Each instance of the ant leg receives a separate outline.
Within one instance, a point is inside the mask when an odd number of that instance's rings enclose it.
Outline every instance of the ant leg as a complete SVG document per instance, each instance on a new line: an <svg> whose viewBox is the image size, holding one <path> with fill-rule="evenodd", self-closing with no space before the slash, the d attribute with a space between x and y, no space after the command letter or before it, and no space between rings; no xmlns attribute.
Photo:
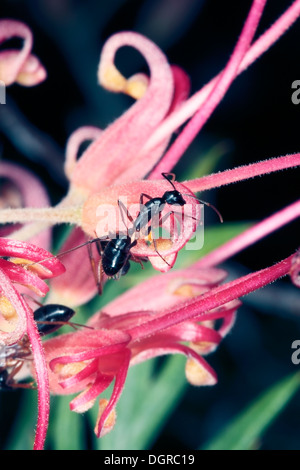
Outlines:
<svg viewBox="0 0 300 470"><path fill-rule="evenodd" d="M127 217L129 220L129 221L133 223L134 221L134 220L130 213L124 204L121 200L118 200L118 203L122 219L123 222L126 227L125 219L124 221L123 211L124 212L125 212Z"/></svg>
<svg viewBox="0 0 300 470"><path fill-rule="evenodd" d="M76 329L81 327L90 329L94 329L94 328L89 326L73 322L65 321L36 321L37 324L55 325L59 325L63 326L68 325L75 329L76 331Z"/></svg>
<svg viewBox="0 0 300 470"><path fill-rule="evenodd" d="M140 196L140 202L139 200L140 206L143 206L144 204L143 198L147 198L149 200L153 199L148 195L145 193L141 193Z"/></svg>
<svg viewBox="0 0 300 470"><path fill-rule="evenodd" d="M34 389L35 389L34 382L26 383L20 383L14 382L14 378L16 374L20 371L24 363L23 361L19 361L13 368L11 372L9 374L6 381L7 386L14 388Z"/></svg>
<svg viewBox="0 0 300 470"><path fill-rule="evenodd" d="M154 238L153 241L154 248L156 252L165 263L170 267L172 266L166 261L166 260L159 252L157 248L156 240Z"/></svg>
<svg viewBox="0 0 300 470"><path fill-rule="evenodd" d="M43 307L43 304L38 301L29 295L25 293L21 293L21 296L24 297L28 298L31 301L40 307Z"/></svg>
<svg viewBox="0 0 300 470"><path fill-rule="evenodd" d="M139 263L142 269L144 269L144 266L143 261L147 261L147 259L146 258L142 258L142 259L136 256L132 255L131 255L130 259L134 262Z"/></svg>
<svg viewBox="0 0 300 470"><path fill-rule="evenodd" d="M96 265L95 260L92 251L91 244L89 244L87 245L88 249L88 252L91 266L96 285L97 286L98 294L101 295L102 293L101 271L101 260L99 260L97 267L96 269ZM101 257L101 252L100 255Z"/></svg>

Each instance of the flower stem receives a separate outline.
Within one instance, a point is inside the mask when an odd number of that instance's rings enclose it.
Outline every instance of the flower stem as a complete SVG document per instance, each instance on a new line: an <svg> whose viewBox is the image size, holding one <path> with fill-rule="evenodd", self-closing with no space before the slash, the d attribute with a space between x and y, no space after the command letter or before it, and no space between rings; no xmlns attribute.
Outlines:
<svg viewBox="0 0 300 470"><path fill-rule="evenodd" d="M61 223L69 223L76 224L80 225L81 219L81 214L82 206L73 206L71 207L65 207L55 208L51 207L43 208L27 208L5 209L0 210L0 224L9 223L18 223L41 222L46 222L50 225Z"/></svg>

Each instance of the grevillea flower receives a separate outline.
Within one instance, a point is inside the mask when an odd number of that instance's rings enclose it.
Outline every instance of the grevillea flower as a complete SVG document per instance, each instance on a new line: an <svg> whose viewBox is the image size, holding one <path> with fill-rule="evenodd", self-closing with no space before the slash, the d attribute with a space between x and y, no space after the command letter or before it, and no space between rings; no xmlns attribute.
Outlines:
<svg viewBox="0 0 300 470"><path fill-rule="evenodd" d="M186 75L180 68L169 65L165 56L151 41L134 32L121 32L109 38L103 49L98 72L99 82L113 92L125 92L137 100L131 108L105 130L87 127L78 130L71 136L67 146L65 170L70 182L69 192L58 206L53 208L6 209L0 212L0 222L31 223L13 234L18 239L28 239L46 227L59 223L73 223L77 229L67 242L67 250L86 237L107 236L117 228L108 226L102 210L107 204L119 211L118 200L126 197L126 207L139 203L141 192L155 198L170 189L168 182L162 179L162 173L171 171L195 136L202 128L237 76L269 48L300 15L300 0L296 1L256 42L252 43L266 1L254 0L238 42L224 70L196 94L188 99L189 81ZM212 254L185 271L159 275L156 286L163 303L157 304L152 287L153 303L150 298L145 312L146 289L143 284L106 307L105 311L95 315L88 324L94 329L75 332L45 342L51 387L54 393L82 393L71 402L72 409L80 412L88 409L107 386L115 379L114 391L109 403L101 402L96 434L103 434L113 426L112 414L123 387L129 365L158 355L179 352L188 356L187 377L194 384L214 384L216 379L215 373L201 356L213 350L232 326L240 297L273 281L286 274L297 277L298 261L294 254L276 265L225 284L220 284L225 274L215 267L218 259L226 259L225 248L221 248ZM264 161L174 185L188 199L190 212L179 232L172 233L171 244L161 248L161 255L171 263L163 263L157 253L143 239L131 250L135 256L149 259L158 270L165 271L174 264L177 252L182 248L195 230L201 207L194 197L195 192L300 165L300 153ZM231 253L241 249L299 216L299 202L292 207L272 216L261 225L243 234L236 244L232 240ZM150 69L150 77L138 74L126 80L114 66L115 53L123 46L135 47L145 58ZM77 305L85 301L96 292L90 283L72 286L75 269L73 261L73 270L69 268L61 286L58 280L54 282L52 296L74 299ZM186 120L190 120L173 144L169 145L172 136ZM86 151L77 159L80 144L86 140L92 140ZM215 331L214 319L222 319L221 326ZM126 220L120 230L128 228ZM47 408L44 401L44 416Z"/></svg>

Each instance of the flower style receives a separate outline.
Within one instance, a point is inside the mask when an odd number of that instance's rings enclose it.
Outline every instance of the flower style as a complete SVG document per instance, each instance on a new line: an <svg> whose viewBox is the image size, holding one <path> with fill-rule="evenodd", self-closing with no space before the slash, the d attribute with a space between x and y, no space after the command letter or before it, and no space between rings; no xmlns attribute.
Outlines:
<svg viewBox="0 0 300 470"><path fill-rule="evenodd" d="M296 1L265 33L251 44L266 2L261 0L254 0L240 37L228 63L222 72L192 97L188 98L189 81L185 73L178 67L169 65L165 56L151 41L136 33L130 32L119 33L109 38L102 52L98 73L99 82L111 91L127 93L137 100L131 108L105 130L89 127L78 129L69 139L66 152L65 172L70 182L70 188L65 198L56 207L40 208L3 209L0 213L0 222L29 223L10 236L24 241L38 234L41 230L58 223L73 223L76 227L62 249L70 249L85 241L87 237L106 237L111 229L100 210L107 204L118 209L118 200L126 196L128 205L139 204L141 192L153 197L161 196L170 188L168 182L162 179L162 173L171 171L195 136L202 128L236 77L269 48L293 23L300 15L300 0ZM87 324L94 329L85 329L44 342L49 372L51 390L55 393L82 393L71 401L71 409L81 412L92 406L98 396L115 379L114 389L109 402L101 402L96 434L103 435L111 429L114 423L114 408L121 393L129 366L155 356L177 352L188 356L186 372L189 381L197 385L213 385L217 376L202 356L214 350L233 325L236 311L240 303L239 298L287 274L297 283L299 275L299 259L294 254L273 266L224 284L225 273L215 267L218 263L300 216L299 200L200 260L188 269L166 273L151 280L151 298L147 297L147 283L138 286L107 306L103 312L96 313ZM162 248L161 255L171 263L162 263L157 253L142 240L131 252L136 256L147 257L158 271L166 271L174 264L177 252L184 246L195 230L201 207L194 197L194 193L280 170L300 166L300 154L293 154L264 161L181 183L176 182L175 187L188 199L191 217L186 218L178 237L171 237L171 244ZM76 267L71 253L64 258L67 270L64 276L53 280L50 299L62 298L71 305L79 305L90 299L96 292L96 286L91 282L73 282ZM115 67L114 60L117 49L126 45L138 49L147 60L151 77L139 74L125 79ZM47 426L48 398L44 381L41 389L40 422L42 430L36 437L36 447L41 447ZM172 135L189 118L189 122L173 143L169 145ZM92 141L85 152L77 159L80 144L86 140ZM45 377L45 362L40 361L40 377ZM76 255L76 262L88 257L83 251ZM162 294L159 306L153 290ZM215 329L215 319L221 319L221 326ZM82 267L82 273L90 269L86 262ZM20 54L24 61L25 44ZM128 228L126 221L121 230Z"/></svg>

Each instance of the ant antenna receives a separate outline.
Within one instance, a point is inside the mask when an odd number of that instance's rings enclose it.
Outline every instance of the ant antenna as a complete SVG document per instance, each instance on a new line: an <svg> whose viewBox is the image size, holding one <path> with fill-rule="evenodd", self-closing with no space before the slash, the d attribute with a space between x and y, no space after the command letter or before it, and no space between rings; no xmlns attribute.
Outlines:
<svg viewBox="0 0 300 470"><path fill-rule="evenodd" d="M221 214L215 206L207 202L200 199L195 196L185 193L181 193L184 195L195 199L201 203L213 209L217 214L219 218L221 223L223 223L223 218Z"/></svg>
<svg viewBox="0 0 300 470"><path fill-rule="evenodd" d="M221 223L223 223L223 218L219 211L218 211L216 207L209 203L200 199L195 196L185 193L181 193L182 195L191 197L197 200L201 203L207 206L212 208L217 214L219 218ZM175 178L176 178L174 173L162 173L162 176L171 184L175 191L176 190L177 191L175 186L174 184Z"/></svg>
<svg viewBox="0 0 300 470"><path fill-rule="evenodd" d="M173 173L162 173L162 175L172 186L175 191L177 191L175 186L174 184L175 178L175 174Z"/></svg>

